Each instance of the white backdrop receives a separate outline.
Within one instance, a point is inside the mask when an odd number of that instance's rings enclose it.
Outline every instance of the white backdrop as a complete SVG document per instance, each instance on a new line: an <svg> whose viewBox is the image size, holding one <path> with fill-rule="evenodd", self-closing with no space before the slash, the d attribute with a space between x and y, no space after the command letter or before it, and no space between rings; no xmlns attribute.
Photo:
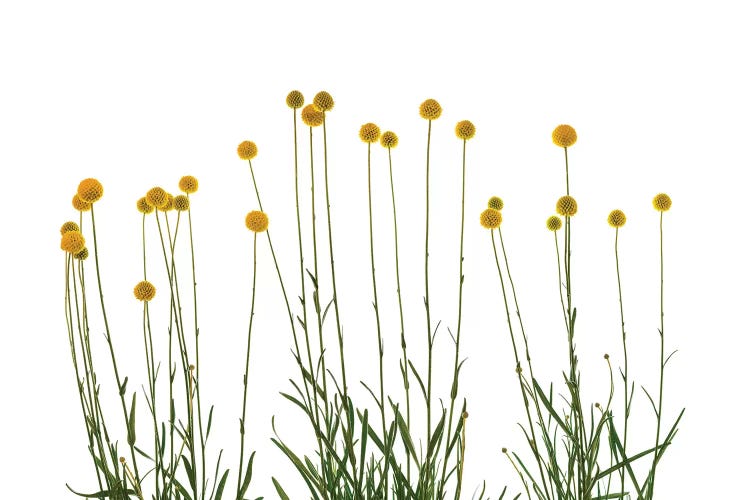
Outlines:
<svg viewBox="0 0 750 500"><path fill-rule="evenodd" d="M434 321L438 321L436 396L448 398L452 358L447 328L456 329L461 145L452 132L457 120L472 119L478 134L468 145L462 356L467 358L460 385L469 409L464 499L486 478L489 492L497 496L503 485L520 492L519 480L499 449L504 446L526 454L516 422L524 420L489 238L476 221L491 194L505 200L503 232L539 378L560 384L567 357L557 294L553 242L543 223L564 191L564 152L550 142L551 129L563 122L575 126L580 140L570 149L571 191L580 204L573 238L579 351L586 404L605 400L609 375L601 355L610 352L615 368L622 360L613 250L614 230L605 224L608 211L621 207L629 217L620 239L626 321L631 347L631 374L654 393L658 385L658 214L650 207L653 194L667 191L675 204L665 215L666 350L680 349L666 371L665 422L687 408L677 439L662 461L656 483L660 498L727 498L743 488L748 437L741 429L746 386L748 276L745 216L748 122L747 30L736 2L629 2L618 7L608 2L384 2L369 5L357 2L126 2L21 2L0 6L0 161L5 172L6 211L1 250L5 268L2 293L3 337L0 365L2 449L0 463L3 498L73 498L64 485L87 491L95 489L67 343L63 310L63 255L59 248L59 224L76 216L69 203L81 178L97 177L106 191L96 208L105 298L115 341L132 389L145 382L139 304L132 297L132 287L140 278L140 218L133 203L155 184L173 190L182 174L196 175L201 188L193 197L203 356L201 363L204 402L216 403L214 453L225 447L225 464L236 470L237 434L250 289L252 239L242 222L247 211L257 208L246 165L234 153L240 140L254 140L261 151L253 164L288 288L298 294L290 113L283 100L290 89L301 89L309 103L316 91L327 89L337 102L327 119L334 241L352 390L359 402L370 403L358 380L378 385L369 265L366 148L356 137L360 124L371 121L398 133L401 141L394 153L407 335L417 366L425 366L423 287L425 121L418 116L418 104L430 96L443 104L443 116L433 123L431 198L431 296ZM249 447L258 451L251 495L274 497L270 476L278 477L295 499L305 496L292 466L270 442L272 414L283 437L298 451L311 453L309 432L295 409L279 395L295 376L289 328L266 241L261 241L250 389ZM387 156L379 145L373 152L378 275L390 394L401 397ZM634 406L644 446L651 446L653 419L641 391ZM102 390L113 390L112 372L101 358ZM156 253L150 263L156 286L166 287ZM318 206L319 236L326 244L323 203ZM152 303L167 309L165 294Z"/></svg>

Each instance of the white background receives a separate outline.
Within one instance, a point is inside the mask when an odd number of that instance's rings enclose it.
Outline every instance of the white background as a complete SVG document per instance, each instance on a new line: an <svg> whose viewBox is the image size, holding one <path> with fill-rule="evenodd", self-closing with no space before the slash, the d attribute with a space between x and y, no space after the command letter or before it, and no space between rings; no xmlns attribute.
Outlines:
<svg viewBox="0 0 750 500"><path fill-rule="evenodd" d="M308 100L326 88L337 102L327 119L334 241L352 391L362 406L371 404L357 380L378 385L367 225L366 147L356 138L360 124L371 121L398 133L402 143L393 151L409 350L420 368L425 366L424 274L424 154L427 123L418 116L418 104L429 97L438 99L445 112L433 125L431 196L431 297L434 321L442 320L437 342L435 395L447 398L453 353L446 327L456 329L461 143L452 133L456 121L470 118L478 129L468 147L462 356L467 358L460 385L469 409L464 499L484 480L495 497L505 484L520 492L519 480L499 450L504 445L528 457L516 423L524 419L488 233L476 223L489 195L500 195L505 201L503 233L539 378L560 387L567 356L556 283L553 239L543 226L564 188L564 152L550 142L550 132L561 122L575 126L580 140L570 149L571 192L580 202L574 229L574 293L579 315L577 339L587 405L607 398L608 374L602 355L609 351L616 368L622 360L613 250L614 230L605 224L608 211L621 207L628 216L620 247L632 376L654 393L658 385L658 214L650 207L653 195L664 190L675 202L665 217L665 328L667 350L680 349L666 370L665 422L687 408L677 439L662 461L656 481L659 498L737 498L745 488L747 433L743 431L747 381L747 290L746 201L748 117L747 19L737 2L493 2L382 2L368 4L356 2L22 2L0 7L0 161L4 174L2 341L0 368L2 498L72 498L64 483L88 492L95 489L65 332L63 308L63 255L59 248L59 225L77 216L69 202L81 178L96 177L105 185L105 197L95 205L105 298L122 371L130 376L129 392L145 382L139 305L130 292L140 277L140 218L133 203L155 184L174 191L181 175L196 175L201 187L192 200L198 272L204 407L217 403L212 454L225 447L225 465L236 470L237 432L250 291L252 238L242 223L246 212L257 208L246 164L236 158L236 144L250 138L261 149L254 166L288 289L295 295L299 283L294 209L291 113L283 101L289 89L300 89ZM310 432L296 410L279 395L297 375L291 357L289 327L266 242L259 240L259 265L250 390L249 447L258 451L251 495L274 497L270 475L280 479L294 499L306 496L292 466L270 442L272 414L282 437L300 453L311 453ZM390 394L399 399L397 320L387 157L379 145L372 153L377 267ZM651 447L654 417L641 390L636 396L633 446ZM150 276L162 291L166 286L158 253L149 259ZM102 391L113 391L112 371L101 356ZM319 239L327 246L322 203L318 205ZM153 301L154 309L169 307L164 293ZM120 423L121 414L113 399L111 421ZM326 276L327 252L321 251L321 276ZM337 354L332 330L327 330L332 355ZM309 207L308 187L304 188L303 207Z"/></svg>

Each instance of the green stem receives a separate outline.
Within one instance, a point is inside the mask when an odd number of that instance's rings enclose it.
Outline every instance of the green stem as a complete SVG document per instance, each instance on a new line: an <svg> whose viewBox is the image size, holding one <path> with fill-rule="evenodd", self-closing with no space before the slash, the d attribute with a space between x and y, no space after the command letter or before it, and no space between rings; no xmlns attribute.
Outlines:
<svg viewBox="0 0 750 500"><path fill-rule="evenodd" d="M664 358L664 271L663 248L663 212L660 212L659 235L660 233L660 327L659 331L660 337L660 370L659 399L657 417L657 426L654 455L654 458L651 469L651 480L649 484L649 499L653 499L656 468L658 461L658 450L660 435L660 427L661 423L663 399L664 367L665 363Z"/></svg>
<svg viewBox="0 0 750 500"><path fill-rule="evenodd" d="M621 285L621 279L619 261L618 245L619 233L619 228L615 228L616 232L615 241L615 251L616 269L618 289L621 323L621 328L624 358L624 371L623 375L624 383L624 413L623 450L623 455L627 457L626 449L628 433L628 422L630 410L629 406L628 375L628 357L626 339L626 335L624 323L624 314ZM624 498L625 488L625 472L624 469L620 471L621 481L621 493Z"/></svg>
<svg viewBox="0 0 750 500"><path fill-rule="evenodd" d="M425 293L424 300L426 312L428 352L428 383L426 403L427 422L426 437L425 443L429 443L431 431L431 399L432 377L432 349L433 345L431 323L429 297L429 275L428 271L429 249L429 184L430 158L431 120L429 120L428 125L426 163L426 207L425 230ZM425 470L429 470L429 457L427 457L428 462Z"/></svg>

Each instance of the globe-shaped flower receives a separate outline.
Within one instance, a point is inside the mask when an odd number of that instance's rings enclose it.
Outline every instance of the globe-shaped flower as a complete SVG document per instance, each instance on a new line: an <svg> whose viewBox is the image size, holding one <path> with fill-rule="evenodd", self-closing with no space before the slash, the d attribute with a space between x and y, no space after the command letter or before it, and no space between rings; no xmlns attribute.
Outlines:
<svg viewBox="0 0 750 500"><path fill-rule="evenodd" d="M78 187L77 194L80 199L88 203L93 203L99 200L103 195L103 186L99 181L93 178L87 178L80 182Z"/></svg>
<svg viewBox="0 0 750 500"><path fill-rule="evenodd" d="M324 91L319 91L315 96L313 100L313 104L317 111L325 112L331 110L334 106L334 101L332 97L328 92Z"/></svg>
<svg viewBox="0 0 750 500"><path fill-rule="evenodd" d="M187 195L179 195L175 197L173 202L175 210L180 211L185 211L189 209L190 205L190 201Z"/></svg>
<svg viewBox="0 0 750 500"><path fill-rule="evenodd" d="M671 207L672 203L671 199L667 194L663 193L659 193L654 197L653 201L653 205L655 209L661 212L668 211Z"/></svg>
<svg viewBox="0 0 750 500"><path fill-rule="evenodd" d="M626 216L622 210L617 209L610 212L608 216L608 224L613 227L618 228L624 226L626 220Z"/></svg>
<svg viewBox="0 0 750 500"><path fill-rule="evenodd" d="M359 132L359 136L362 141L368 143L372 143L377 142L380 136L380 129L376 124L372 123L367 123L362 125Z"/></svg>
<svg viewBox="0 0 750 500"><path fill-rule="evenodd" d="M322 111L316 110L314 104L309 104L302 109L301 116L303 123L310 127L315 127L319 126L323 123L324 115Z"/></svg>
<svg viewBox="0 0 750 500"><path fill-rule="evenodd" d="M300 91L296 90L292 90L286 97L286 103L289 108L296 109L301 108L304 104L304 99L303 95Z"/></svg>
<svg viewBox="0 0 750 500"><path fill-rule="evenodd" d="M169 200L167 192L163 188L159 187L153 187L146 193L145 198L146 202L153 207L159 209L163 209L167 204Z"/></svg>
<svg viewBox="0 0 750 500"><path fill-rule="evenodd" d="M502 221L502 216L499 210L491 208L486 208L480 215L480 224L484 227L488 229L494 229L499 227Z"/></svg>
<svg viewBox="0 0 750 500"><path fill-rule="evenodd" d="M546 226L548 230L555 232L561 228L562 226L562 222L560 218L556 216L553 215L548 218L546 222Z"/></svg>
<svg viewBox="0 0 750 500"><path fill-rule="evenodd" d="M67 221L61 226L60 231L61 235L67 233L65 232L74 231L80 231L78 224L72 221Z"/></svg>
<svg viewBox="0 0 750 500"><path fill-rule="evenodd" d="M89 257L89 252L87 248L85 246L80 252L73 254L73 258L79 260L85 260Z"/></svg>
<svg viewBox="0 0 750 500"><path fill-rule="evenodd" d="M237 150L238 156L243 160L252 160L256 156L258 151L257 147L255 143L251 141L244 141L238 145Z"/></svg>
<svg viewBox="0 0 750 500"><path fill-rule="evenodd" d="M198 188L198 180L194 176L186 175L181 178L178 184L179 189L185 193L190 194L195 193Z"/></svg>
<svg viewBox="0 0 750 500"><path fill-rule="evenodd" d="M492 208L496 210L500 210L504 207L504 203L502 199L496 196L492 196L488 201L488 205L487 203L488 208Z"/></svg>
<svg viewBox="0 0 750 500"><path fill-rule="evenodd" d="M66 231L62 236L60 245L62 250L71 254L75 254L81 251L85 246L85 240L83 236L80 231Z"/></svg>
<svg viewBox="0 0 750 500"><path fill-rule="evenodd" d="M566 216L566 217L575 215L577 212L577 202L572 196L566 195L563 196L557 201L556 208L557 213L562 216Z"/></svg>
<svg viewBox="0 0 750 500"><path fill-rule="evenodd" d="M160 209L165 212L170 211L174 209L174 197L171 193L166 193L167 199L167 200L166 204L162 207Z"/></svg>
<svg viewBox="0 0 750 500"><path fill-rule="evenodd" d="M147 302L152 300L155 296L156 290L155 286L148 281L144 280L137 284L134 288L134 295L137 300L143 301Z"/></svg>
<svg viewBox="0 0 750 500"><path fill-rule="evenodd" d="M457 123L455 129L456 136L460 139L467 140L475 137L476 129L472 122L468 120L464 120Z"/></svg>
<svg viewBox="0 0 750 500"><path fill-rule="evenodd" d="M553 130L552 135L552 140L555 145L565 148L572 146L577 140L577 135L575 129L569 125L563 124L558 126Z"/></svg>
<svg viewBox="0 0 750 500"><path fill-rule="evenodd" d="M380 139L380 143L383 147L388 148L395 148L398 144L398 136L394 132L390 131L386 131L381 135Z"/></svg>
<svg viewBox="0 0 750 500"><path fill-rule="evenodd" d="M87 211L91 209L92 204L80 199L76 193L72 200L72 205L74 209L82 212Z"/></svg>
<svg viewBox="0 0 750 500"><path fill-rule="evenodd" d="M136 204L137 209L140 213L145 214L149 214L153 212L154 208L147 200L145 196L139 199Z"/></svg>
<svg viewBox="0 0 750 500"><path fill-rule="evenodd" d="M442 109L439 103L434 99L426 99L420 106L419 111L422 118L429 120L434 120L440 117Z"/></svg>
<svg viewBox="0 0 750 500"><path fill-rule="evenodd" d="M255 210L248 213L245 220L246 227L250 230L256 233L262 232L267 230L269 222L268 216L264 212Z"/></svg>

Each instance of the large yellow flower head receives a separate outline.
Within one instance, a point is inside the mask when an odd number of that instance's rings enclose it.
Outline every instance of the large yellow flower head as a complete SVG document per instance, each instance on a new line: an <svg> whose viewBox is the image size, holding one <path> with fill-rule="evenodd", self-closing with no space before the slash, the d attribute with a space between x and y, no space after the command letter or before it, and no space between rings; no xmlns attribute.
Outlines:
<svg viewBox="0 0 750 500"><path fill-rule="evenodd" d="M671 199L667 194L663 193L658 193L654 198L652 203L655 209L661 212L668 211L671 207L672 203Z"/></svg>
<svg viewBox="0 0 750 500"><path fill-rule="evenodd" d="M487 203L488 208L492 208L496 210L500 210L504 207L504 203L502 199L501 198L496 196L492 196L488 201L488 205Z"/></svg>
<svg viewBox="0 0 750 500"><path fill-rule="evenodd" d="M456 125L455 130L456 135L459 139L466 140L470 139L474 137L476 132L476 129L472 122L468 120L459 121Z"/></svg>
<svg viewBox="0 0 750 500"><path fill-rule="evenodd" d="M251 160L257 156L258 149L255 143L251 141L244 141L238 145L237 150L238 156L243 160Z"/></svg>
<svg viewBox="0 0 750 500"><path fill-rule="evenodd" d="M144 280L137 284L134 288L134 295L137 300L143 301L147 302L152 300L155 296L156 290L155 286L148 281Z"/></svg>
<svg viewBox="0 0 750 500"><path fill-rule="evenodd" d="M577 202L572 196L566 195L563 196L557 201L556 208L557 213L562 216L566 216L566 217L575 215L577 212Z"/></svg>
<svg viewBox="0 0 750 500"><path fill-rule="evenodd" d="M368 143L372 143L377 142L380 137L380 129L376 124L372 123L367 123L362 125L359 132L359 136L362 141Z"/></svg>
<svg viewBox="0 0 750 500"><path fill-rule="evenodd" d="M626 216L622 210L617 209L610 212L607 219L609 225L613 227L618 228L624 226L626 220Z"/></svg>
<svg viewBox="0 0 750 500"><path fill-rule="evenodd" d="M560 147L566 148L574 145L577 140L577 135L575 129L569 125L563 124L558 126L553 130L552 135L552 140L554 144Z"/></svg>
<svg viewBox="0 0 750 500"><path fill-rule="evenodd" d="M85 240L83 236L80 231L68 231L62 234L61 242L60 246L62 250L71 254L76 254L83 250L85 246Z"/></svg>
<svg viewBox="0 0 750 500"><path fill-rule="evenodd" d="M195 177L190 175L186 175L181 178L178 184L179 189L185 193L190 194L195 193L198 189L198 181Z"/></svg>
<svg viewBox="0 0 750 500"><path fill-rule="evenodd" d="M136 204L137 209L140 213L145 214L149 214L153 212L155 208L147 200L145 196L139 199Z"/></svg>
<svg viewBox="0 0 750 500"><path fill-rule="evenodd" d="M170 211L174 209L174 197L171 193L166 193L167 197L167 201L165 205L160 209L165 212Z"/></svg>
<svg viewBox="0 0 750 500"><path fill-rule="evenodd" d="M301 108L304 104L304 99L303 95L300 91L296 90L292 90L286 97L286 103L289 108L296 109Z"/></svg>
<svg viewBox="0 0 750 500"><path fill-rule="evenodd" d="M398 136L394 132L390 131L386 131L381 135L380 139L380 143L383 147L388 148L395 148L398 144Z"/></svg>
<svg viewBox="0 0 750 500"><path fill-rule="evenodd" d="M61 235L67 233L65 232L74 231L79 231L80 233L80 229L78 224L72 221L67 221L61 226L60 231Z"/></svg>
<svg viewBox="0 0 750 500"><path fill-rule="evenodd" d="M499 227L502 221L502 216L499 210L491 208L486 208L480 215L480 224L484 227L488 229L494 229Z"/></svg>
<svg viewBox="0 0 750 500"><path fill-rule="evenodd" d="M179 195L174 198L173 202L175 210L180 211L185 211L189 209L190 205L190 201L187 195Z"/></svg>
<svg viewBox="0 0 750 500"><path fill-rule="evenodd" d="M315 96L313 100L313 104L317 111L325 112L331 110L334 106L334 101L332 97L328 92L324 91L319 91Z"/></svg>
<svg viewBox="0 0 750 500"><path fill-rule="evenodd" d="M311 127L316 127L322 124L324 119L324 115L322 111L318 111L313 104L309 104L302 109L301 116L303 123Z"/></svg>
<svg viewBox="0 0 750 500"><path fill-rule="evenodd" d="M546 226L548 230L555 232L559 230L562 226L562 222L560 218L557 216L552 215L548 218L546 222Z"/></svg>
<svg viewBox="0 0 750 500"><path fill-rule="evenodd" d="M434 99L427 99L420 105L419 112L421 117L428 120L434 120L440 117L442 109L439 103Z"/></svg>
<svg viewBox="0 0 750 500"><path fill-rule="evenodd" d="M91 209L92 204L83 200L82 201L76 193L72 199L72 205L74 209L82 212L87 211Z"/></svg>
<svg viewBox="0 0 750 500"><path fill-rule="evenodd" d="M169 201L168 194L163 188L159 187L153 187L146 193L145 198L146 202L153 207L159 209L164 209L167 205Z"/></svg>
<svg viewBox="0 0 750 500"><path fill-rule="evenodd" d="M93 203L99 200L103 195L103 186L97 179L91 178L87 178L80 182L78 187L77 194L80 199L88 203Z"/></svg>
<svg viewBox="0 0 750 500"><path fill-rule="evenodd" d="M248 213L245 220L246 227L250 230L256 233L262 232L267 230L269 222L268 216L264 212L255 210Z"/></svg>
<svg viewBox="0 0 750 500"><path fill-rule="evenodd" d="M73 258L79 260L85 260L89 257L89 252L87 248L85 246L80 252L73 254Z"/></svg>

